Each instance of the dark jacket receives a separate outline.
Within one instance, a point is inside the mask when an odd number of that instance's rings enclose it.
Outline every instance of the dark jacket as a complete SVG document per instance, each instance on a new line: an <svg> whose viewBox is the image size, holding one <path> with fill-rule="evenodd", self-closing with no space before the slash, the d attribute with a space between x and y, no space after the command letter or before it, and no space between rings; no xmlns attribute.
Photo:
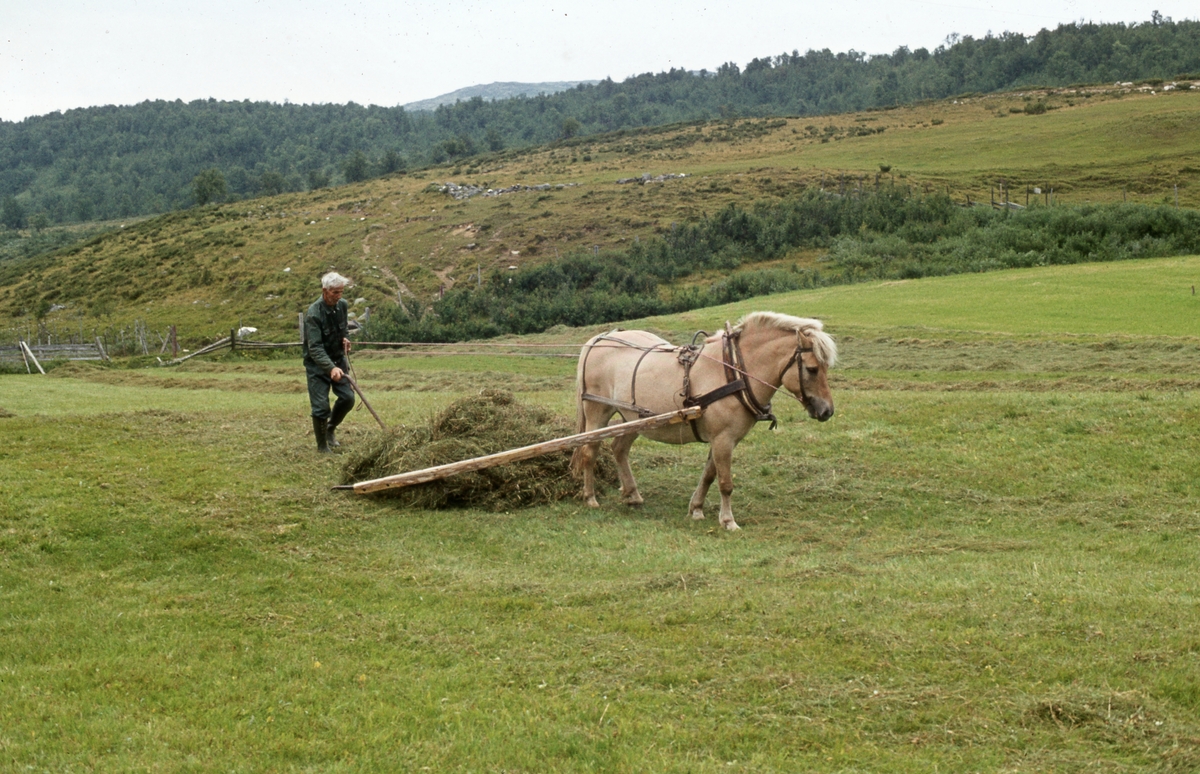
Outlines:
<svg viewBox="0 0 1200 774"><path fill-rule="evenodd" d="M308 307L305 317L305 332L304 363L306 367L319 369L327 376L335 367L341 367L344 362L343 340L348 337L348 302L341 298L334 307L327 306L321 297Z"/></svg>

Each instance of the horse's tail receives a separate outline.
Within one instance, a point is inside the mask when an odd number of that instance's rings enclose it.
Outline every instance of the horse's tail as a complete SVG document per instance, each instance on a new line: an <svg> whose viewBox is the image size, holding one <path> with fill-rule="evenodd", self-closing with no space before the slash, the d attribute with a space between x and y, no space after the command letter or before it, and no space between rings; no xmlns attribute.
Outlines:
<svg viewBox="0 0 1200 774"><path fill-rule="evenodd" d="M586 429L586 415L585 417L583 395L585 391L585 365L587 357L593 345L594 339L588 341L584 346L577 364L576 381L576 389L575 393L577 414L576 420L576 433L583 433ZM572 454L570 462L570 471L577 476L583 473L583 454L582 447L576 447Z"/></svg>

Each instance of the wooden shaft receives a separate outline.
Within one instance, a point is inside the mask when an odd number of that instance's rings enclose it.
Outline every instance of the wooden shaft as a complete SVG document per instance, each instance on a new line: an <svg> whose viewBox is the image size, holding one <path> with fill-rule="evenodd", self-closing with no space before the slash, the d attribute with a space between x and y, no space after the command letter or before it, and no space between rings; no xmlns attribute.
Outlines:
<svg viewBox="0 0 1200 774"><path fill-rule="evenodd" d="M333 487L337 489L351 489L355 492L362 494L438 480L460 473L474 471L570 449L609 438L635 433L660 426L694 420L702 415L701 407L689 407L684 409L607 427L490 455L349 485Z"/></svg>
<svg viewBox="0 0 1200 774"><path fill-rule="evenodd" d="M30 348L27 343L22 340L19 345L24 348L24 352L33 363L41 374L45 376L45 372ZM28 369L28 362L27 367Z"/></svg>
<svg viewBox="0 0 1200 774"><path fill-rule="evenodd" d="M361 399L363 404L373 416L382 429L386 432L387 428L382 420L370 404L354 379L348 375L342 377L347 379L353 389Z"/></svg>

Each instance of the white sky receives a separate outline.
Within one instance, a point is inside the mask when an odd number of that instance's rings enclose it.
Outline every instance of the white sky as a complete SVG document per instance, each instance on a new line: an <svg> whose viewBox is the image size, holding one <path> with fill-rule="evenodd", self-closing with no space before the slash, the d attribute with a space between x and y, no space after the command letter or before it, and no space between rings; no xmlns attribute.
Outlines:
<svg viewBox="0 0 1200 774"><path fill-rule="evenodd" d="M0 0L0 119L11 121L75 107L136 103L149 99L216 99L396 105L436 96L470 85L500 81L539 82L615 78L676 68L712 70L727 60L744 66L751 58L812 49L889 53L900 45L933 49L951 33L976 36L1007 31L1029 33L1073 21L1144 23L1155 9L1174 19L1198 18L1194 0L1151 0L1149 5L1122 0L825 0L724 0L511 0L486 3L467 0L323 0Z"/></svg>

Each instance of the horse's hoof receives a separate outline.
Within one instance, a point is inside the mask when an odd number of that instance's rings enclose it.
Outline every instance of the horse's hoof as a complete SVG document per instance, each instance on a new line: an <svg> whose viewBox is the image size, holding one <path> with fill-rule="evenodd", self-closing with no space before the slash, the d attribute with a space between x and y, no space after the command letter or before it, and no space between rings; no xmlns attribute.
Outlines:
<svg viewBox="0 0 1200 774"><path fill-rule="evenodd" d="M693 520L703 520L705 517L703 510L699 508L691 510L690 515Z"/></svg>
<svg viewBox="0 0 1200 774"><path fill-rule="evenodd" d="M640 508L644 505L644 501L640 498L636 500L625 500L624 505L631 508Z"/></svg>
<svg viewBox="0 0 1200 774"><path fill-rule="evenodd" d="M587 507L594 508L599 508L599 504L596 498L592 497L587 499L586 502Z"/></svg>
<svg viewBox="0 0 1200 774"><path fill-rule="evenodd" d="M735 521L731 520L723 524L726 530L731 531L735 531L740 530L740 528Z"/></svg>

